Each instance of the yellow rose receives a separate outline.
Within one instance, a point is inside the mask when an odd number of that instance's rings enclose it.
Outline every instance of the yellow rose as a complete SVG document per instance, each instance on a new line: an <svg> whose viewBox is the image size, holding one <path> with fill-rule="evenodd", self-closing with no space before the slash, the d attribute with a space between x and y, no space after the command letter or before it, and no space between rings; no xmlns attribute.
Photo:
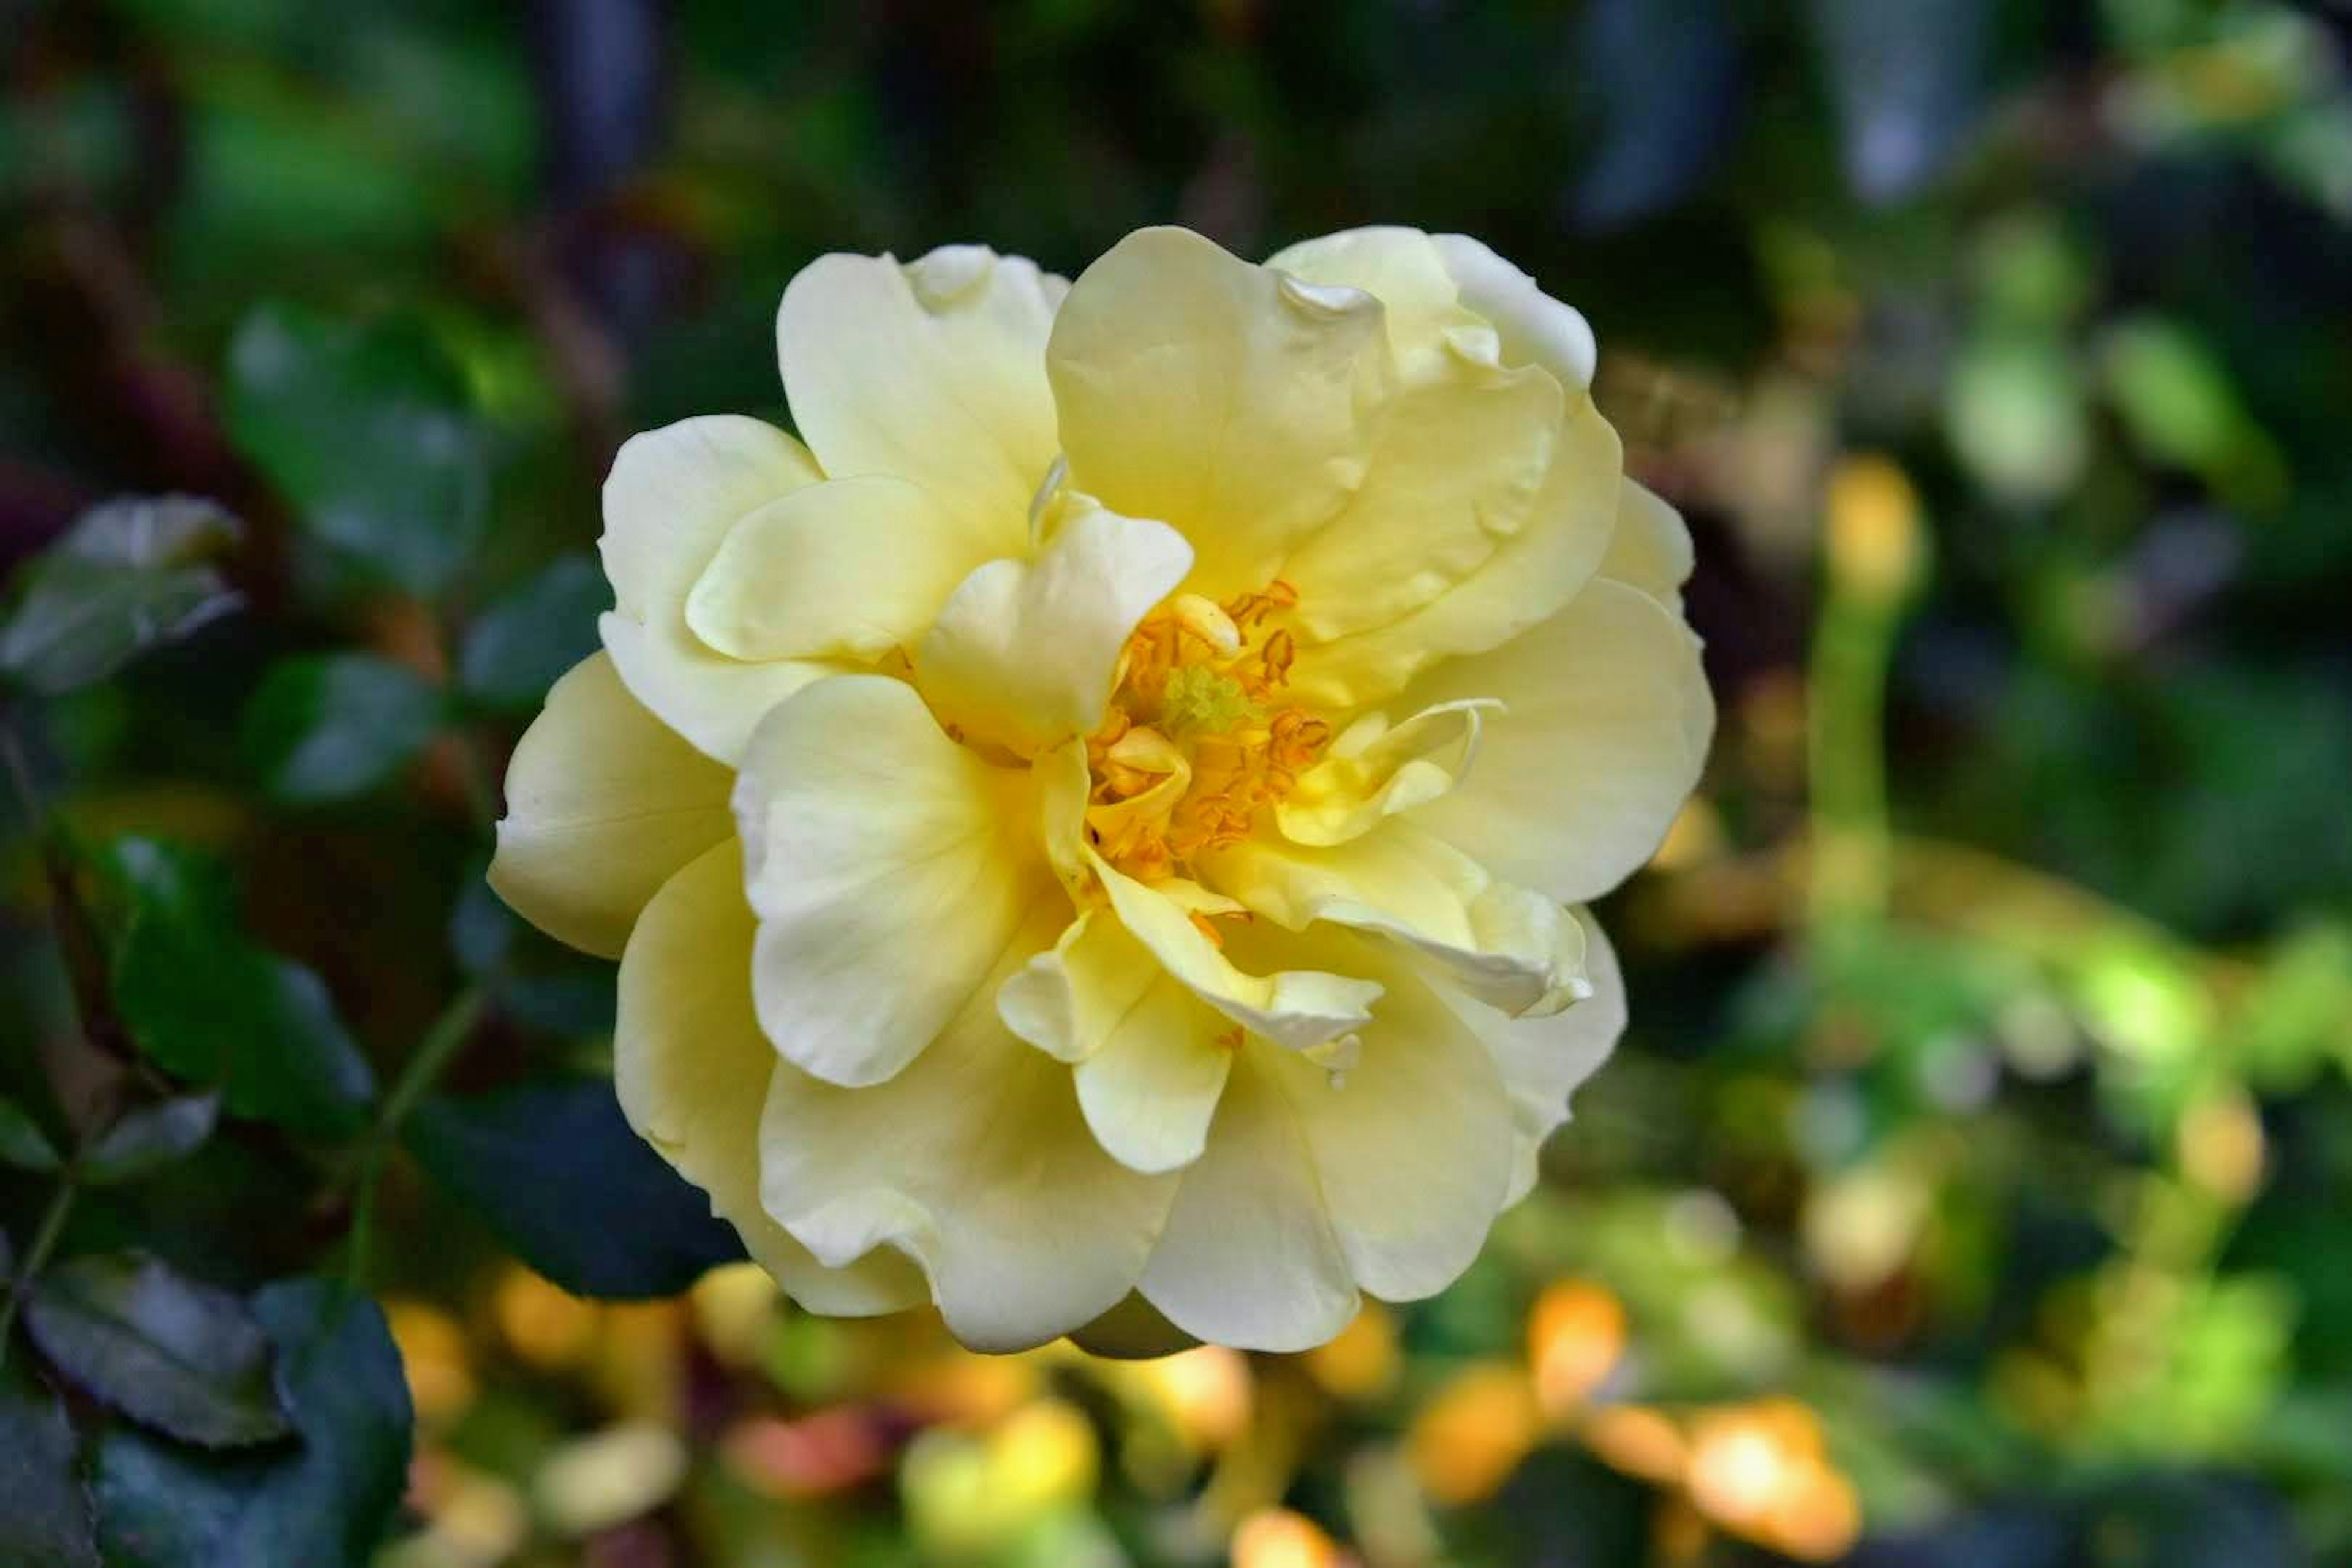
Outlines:
<svg viewBox="0 0 2352 1568"><path fill-rule="evenodd" d="M491 881L522 914L566 942L621 959L616 1084L632 1125L698 1185L790 1293L816 1311L871 1314L932 1300L965 1344L1007 1351L1093 1326L1091 1342L1136 1344L1176 1331L1230 1345L1289 1351L1328 1341L1370 1295L1416 1300L1446 1286L1534 1178L1536 1150L1622 1026L1615 961L1582 908L1647 858L1698 775L1714 715L1678 596L1691 546L1673 510L1622 476L1618 440L1590 398L1593 341L1581 318L1474 240L1388 228L1334 235L1249 266L1188 231L1135 233L1070 285L1018 259L957 246L913 262L828 256L793 280L779 315L782 379L802 440L745 417L698 417L631 440L605 485L604 649L562 679L514 756Z"/></svg>

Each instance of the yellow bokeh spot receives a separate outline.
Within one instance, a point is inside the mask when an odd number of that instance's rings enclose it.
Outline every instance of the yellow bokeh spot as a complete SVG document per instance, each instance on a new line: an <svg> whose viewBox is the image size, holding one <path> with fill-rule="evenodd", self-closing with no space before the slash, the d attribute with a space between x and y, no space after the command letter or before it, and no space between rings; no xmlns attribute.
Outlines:
<svg viewBox="0 0 2352 1568"><path fill-rule="evenodd" d="M1546 1289L1533 1306L1528 1321L1528 1350L1538 1403L1547 1415L1558 1419L1584 1405L1619 1363L1626 1344L1626 1315L1616 1297L1601 1285L1582 1280L1561 1280Z"/></svg>
<svg viewBox="0 0 2352 1568"><path fill-rule="evenodd" d="M1414 1473L1432 1500L1449 1506L1460 1506L1484 1500L1500 1487L1537 1442L1541 1431L1541 1417L1529 1380L1516 1365L1486 1363L1468 1368L1450 1380L1415 1418L1408 1435L1407 1451Z"/></svg>
<svg viewBox="0 0 2352 1568"><path fill-rule="evenodd" d="M1247 1357L1228 1348L1207 1345L1134 1365L1131 1376L1145 1388L1185 1442L1195 1448L1219 1448L1237 1437L1248 1424L1253 1405L1253 1387Z"/></svg>
<svg viewBox="0 0 2352 1568"><path fill-rule="evenodd" d="M1619 1472L1664 1485L1681 1481L1689 1455L1682 1429L1666 1415L1652 1407L1638 1405L1613 1405L1596 1412L1582 1429L1587 1447L1606 1464Z"/></svg>
<svg viewBox="0 0 2352 1568"><path fill-rule="evenodd" d="M1856 454L1843 458L1833 468L1828 480L1826 553L1832 580L1840 589L1869 604L1889 604L1906 593L1917 571L1921 542L1918 497L1906 474L1893 459L1878 454Z"/></svg>
<svg viewBox="0 0 2352 1568"><path fill-rule="evenodd" d="M1307 1352L1303 1359L1309 1374L1329 1393L1349 1400L1368 1400L1380 1397L1392 1389L1402 1365L1394 1318L1379 1304L1368 1300L1349 1325L1333 1340Z"/></svg>
<svg viewBox="0 0 2352 1568"><path fill-rule="evenodd" d="M748 1261L717 1267L706 1272L691 1288L688 1298L699 1339L721 1365L738 1369L751 1365L758 1357L764 1338L782 1303L782 1294L771 1275L756 1264Z"/></svg>
<svg viewBox="0 0 2352 1568"><path fill-rule="evenodd" d="M1283 1509L1264 1509L1249 1515L1241 1521L1233 1537L1231 1558L1234 1568L1335 1568L1340 1560L1339 1550L1328 1535L1305 1517Z"/></svg>
<svg viewBox="0 0 2352 1568"><path fill-rule="evenodd" d="M2245 1203L2261 1184L2266 1161L2266 1139L2257 1112L2250 1099L2242 1093L2226 1093L2199 1102L2182 1118L2178 1130L2178 1153L2184 1173L2200 1187L2231 1203Z"/></svg>
<svg viewBox="0 0 2352 1568"><path fill-rule="evenodd" d="M443 1425L464 1412L473 1400L476 1387L463 1330L451 1315L430 1304L414 1300L393 1300L384 1304L389 1329L398 1347L412 1401L420 1424L429 1427Z"/></svg>
<svg viewBox="0 0 2352 1568"><path fill-rule="evenodd" d="M491 1308L501 1336L520 1359L541 1370L557 1370L576 1365L589 1353L597 1328L598 1310L594 1304L573 1297L534 1272L519 1265L504 1269L492 1290Z"/></svg>

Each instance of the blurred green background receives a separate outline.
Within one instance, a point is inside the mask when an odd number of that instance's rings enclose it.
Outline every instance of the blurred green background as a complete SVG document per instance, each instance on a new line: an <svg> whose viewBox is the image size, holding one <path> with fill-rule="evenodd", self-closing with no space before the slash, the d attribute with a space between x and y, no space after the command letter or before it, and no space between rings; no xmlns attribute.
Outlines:
<svg viewBox="0 0 2352 1568"><path fill-rule="evenodd" d="M1472 1563L2267 1564L2352 1559L2352 7L2263 0L1611 0L794 5L0 0L0 664L11 781L0 869L0 1273L12 1272L0 1405L0 1560L215 1563ZM605 1084L613 973L521 930L479 883L504 757L552 677L593 645L598 481L623 437L695 412L784 416L771 334L782 284L815 254L979 240L1073 274L1129 227L1187 223L1244 255L1370 221L1476 234L1590 316L1630 469L1682 507L1699 542L1690 600L1723 714L1708 779L1654 865L1602 910L1629 963L1633 1026L1476 1267L1439 1300L1367 1313L1325 1352L1110 1364L1063 1347L998 1362L961 1353L929 1319L830 1323L781 1303L667 1173L626 1136Z"/></svg>

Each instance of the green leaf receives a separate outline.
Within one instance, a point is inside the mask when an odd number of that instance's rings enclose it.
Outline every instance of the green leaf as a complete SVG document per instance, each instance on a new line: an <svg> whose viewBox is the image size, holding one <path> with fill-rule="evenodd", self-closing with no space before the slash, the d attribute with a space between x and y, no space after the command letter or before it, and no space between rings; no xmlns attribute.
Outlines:
<svg viewBox="0 0 2352 1568"><path fill-rule="evenodd" d="M27 1112L9 1100L0 1099L0 1163L31 1171L47 1172L56 1171L62 1162L46 1134Z"/></svg>
<svg viewBox="0 0 2352 1568"><path fill-rule="evenodd" d="M103 1133L78 1164L83 1180L95 1185L130 1181L189 1154L210 1136L217 1121L219 1094L208 1092L178 1097L132 1110Z"/></svg>
<svg viewBox="0 0 2352 1568"><path fill-rule="evenodd" d="M422 596L437 591L469 560L482 538L488 489L490 438L473 413L462 374L426 327L397 317L362 325L278 304L248 314L231 344L227 371L227 414L234 440L295 505L303 526L341 557L379 580Z"/></svg>
<svg viewBox="0 0 2352 1568"><path fill-rule="evenodd" d="M34 1341L52 1364L95 1397L133 1419L186 1441L215 1447L250 1445L283 1436L290 1430L269 1383L269 1341L236 1296L186 1279L147 1255L124 1254L79 1258L41 1274L25 1305L26 1322Z"/></svg>
<svg viewBox="0 0 2352 1568"><path fill-rule="evenodd" d="M712 1266L744 1256L733 1229L713 1215L708 1198L677 1174L628 1127L607 1079L565 1075L520 1083L477 1096L429 1098L407 1122L406 1143L432 1175L479 1213L505 1243L534 1268L572 1293L589 1297L637 1298L675 1294Z"/></svg>
<svg viewBox="0 0 2352 1568"><path fill-rule="evenodd" d="M614 598L596 563L583 555L566 555L488 607L470 627L459 654L460 686L467 696L488 708L525 712L536 708L556 679L598 647L597 618Z"/></svg>
<svg viewBox="0 0 2352 1568"><path fill-rule="evenodd" d="M411 669L373 655L341 654L296 658L272 668L247 707L242 726L245 755L272 798L290 805L314 805L359 795L383 784L411 761L432 737L443 718L440 692Z"/></svg>
<svg viewBox="0 0 2352 1568"><path fill-rule="evenodd" d="M341 1136L359 1130L376 1089L373 1072L340 1019L324 985L314 973L251 942L238 929L233 898L217 869L192 853L149 839L125 837L108 847L106 867L129 897L130 915L113 954L112 990L116 1007L135 1042L151 1059L182 1079L219 1089L226 1110L309 1133Z"/></svg>
<svg viewBox="0 0 2352 1568"><path fill-rule="evenodd" d="M77 1437L60 1402L19 1366L0 1369L0 1560L21 1568L93 1568L99 1560L89 1493L77 1469Z"/></svg>
<svg viewBox="0 0 2352 1568"><path fill-rule="evenodd" d="M0 668L39 692L53 694L99 683L151 648L184 637L230 610L240 601L208 559L231 546L239 535L236 521L211 502L184 496L116 500L88 510L60 540L26 570L14 605L0 622Z"/></svg>
<svg viewBox="0 0 2352 1568"><path fill-rule="evenodd" d="M376 1304L322 1280L299 1279L269 1285L253 1297L252 1310L276 1346L276 1390L302 1441L292 1450L212 1454L118 1427L99 1442L95 1486L100 1541L110 1561L202 1564L344 1563L367 1562L380 1542L404 1489L414 1417L397 1350Z"/></svg>

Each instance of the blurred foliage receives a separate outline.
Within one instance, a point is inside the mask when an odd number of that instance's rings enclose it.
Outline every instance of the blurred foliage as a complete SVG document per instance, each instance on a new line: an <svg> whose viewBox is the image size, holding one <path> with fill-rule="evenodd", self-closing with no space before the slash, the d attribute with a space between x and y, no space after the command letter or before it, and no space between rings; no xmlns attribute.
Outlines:
<svg viewBox="0 0 2352 1568"><path fill-rule="evenodd" d="M2331 1203L2352 1181L2352 13L2280 0L1307 4L1024 0L992 8L385 0L323 14L292 0L16 0L0 6L0 639L6 846L0 849L0 1560L37 1563L1344 1563L2273 1564L2352 1553L2352 1244ZM796 1313L622 1124L605 1080L614 973L522 929L480 885L501 760L551 679L593 644L598 480L624 435L695 412L784 416L769 343L782 283L816 253L982 240L1074 272L1130 226L1174 218L1255 256L1303 235L1379 220L1478 234L1591 316L1631 469L1683 507L1700 545L1689 597L1724 713L1710 777L1653 868L1611 903L1634 998L1633 1032L1475 1267L1438 1300L1366 1314L1316 1353L1100 1363L1065 1345L995 1362L957 1352L928 1317L842 1324Z"/></svg>

